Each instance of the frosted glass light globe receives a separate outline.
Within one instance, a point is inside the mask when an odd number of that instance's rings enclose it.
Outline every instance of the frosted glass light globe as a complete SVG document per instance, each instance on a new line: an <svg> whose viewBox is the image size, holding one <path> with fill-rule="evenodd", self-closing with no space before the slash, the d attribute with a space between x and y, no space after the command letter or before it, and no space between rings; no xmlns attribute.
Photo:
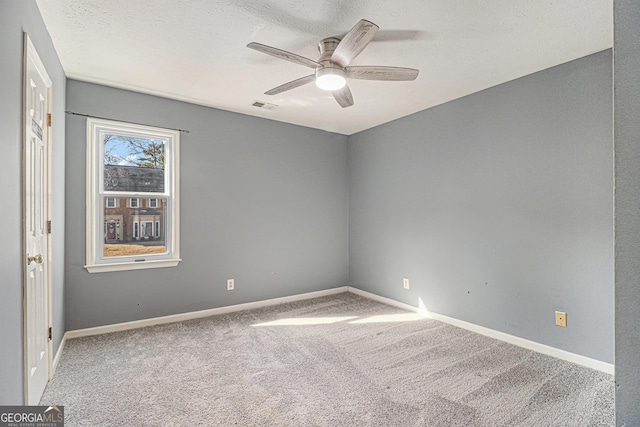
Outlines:
<svg viewBox="0 0 640 427"><path fill-rule="evenodd" d="M330 91L334 91L343 88L346 84L345 72L341 68L328 67L327 67L316 70L316 78L315 82L317 87L323 90Z"/></svg>

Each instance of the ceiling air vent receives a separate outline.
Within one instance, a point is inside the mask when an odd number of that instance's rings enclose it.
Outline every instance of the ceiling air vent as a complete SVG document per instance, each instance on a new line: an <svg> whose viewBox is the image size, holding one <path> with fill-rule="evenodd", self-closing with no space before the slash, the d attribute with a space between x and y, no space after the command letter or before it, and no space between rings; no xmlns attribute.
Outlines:
<svg viewBox="0 0 640 427"><path fill-rule="evenodd" d="M252 106L264 109L271 110L275 109L277 106L278 105L262 102L258 101L254 101L254 102L252 105Z"/></svg>

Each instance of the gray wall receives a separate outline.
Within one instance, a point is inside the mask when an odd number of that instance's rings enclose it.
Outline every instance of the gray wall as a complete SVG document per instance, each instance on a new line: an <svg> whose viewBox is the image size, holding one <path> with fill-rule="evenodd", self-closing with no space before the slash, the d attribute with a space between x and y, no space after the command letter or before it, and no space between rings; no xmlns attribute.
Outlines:
<svg viewBox="0 0 640 427"><path fill-rule="evenodd" d="M67 84L67 109L79 113L152 125L191 130L181 136L181 262L178 267L124 272L89 274L85 269L85 118L67 115L67 216L66 325L69 330L218 307L344 286L348 284L348 210L347 137L321 131L107 87L71 80ZM226 278L235 278L235 291L226 291Z"/></svg>
<svg viewBox="0 0 640 427"><path fill-rule="evenodd" d="M640 3L634 0L616 0L614 9L615 31L614 55L615 101L615 206L615 232L616 320L615 324L616 394L616 422L618 426L640 426L640 227L640 26Z"/></svg>
<svg viewBox="0 0 640 427"><path fill-rule="evenodd" d="M350 202L350 285L415 306L421 302L431 311L606 362L613 363L614 336L613 231L613 164L611 51L605 51L494 87L349 137ZM554 310L568 312L568 329L555 327ZM403 290L402 277L409 277L411 290Z"/></svg>
<svg viewBox="0 0 640 427"><path fill-rule="evenodd" d="M54 353L58 349L64 330L63 288L64 284L64 203L65 123L64 116L66 79L48 33L41 18L35 1L0 0L0 184L0 234L2 238L0 251L0 405L23 404L23 289L22 212L22 92L23 70L23 31L29 34L53 82L53 94L52 185L52 218L54 226L52 235L53 257L51 266L53 285L53 305Z"/></svg>

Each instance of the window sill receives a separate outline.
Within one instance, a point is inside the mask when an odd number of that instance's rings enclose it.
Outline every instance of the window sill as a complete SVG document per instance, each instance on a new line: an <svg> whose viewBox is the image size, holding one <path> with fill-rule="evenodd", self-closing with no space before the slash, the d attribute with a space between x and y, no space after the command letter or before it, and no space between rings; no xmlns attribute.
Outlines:
<svg viewBox="0 0 640 427"><path fill-rule="evenodd" d="M137 262L108 263L102 264L85 265L85 267L89 273L111 272L118 271L136 270L145 269L171 267L175 267L183 259L164 259L162 260L153 260Z"/></svg>

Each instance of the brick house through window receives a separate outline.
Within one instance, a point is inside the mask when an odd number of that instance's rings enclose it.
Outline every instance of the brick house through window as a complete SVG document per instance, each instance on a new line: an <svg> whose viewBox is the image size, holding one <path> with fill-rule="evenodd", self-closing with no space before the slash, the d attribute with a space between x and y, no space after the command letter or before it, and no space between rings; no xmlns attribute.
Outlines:
<svg viewBox="0 0 640 427"><path fill-rule="evenodd" d="M104 211L104 229L105 243L156 242L160 243L165 240L165 225L166 199L154 197L137 197L133 198L115 197L106 197ZM162 169L113 165L104 165L105 190L118 191L125 189L129 191L162 193L164 189L164 174Z"/></svg>

